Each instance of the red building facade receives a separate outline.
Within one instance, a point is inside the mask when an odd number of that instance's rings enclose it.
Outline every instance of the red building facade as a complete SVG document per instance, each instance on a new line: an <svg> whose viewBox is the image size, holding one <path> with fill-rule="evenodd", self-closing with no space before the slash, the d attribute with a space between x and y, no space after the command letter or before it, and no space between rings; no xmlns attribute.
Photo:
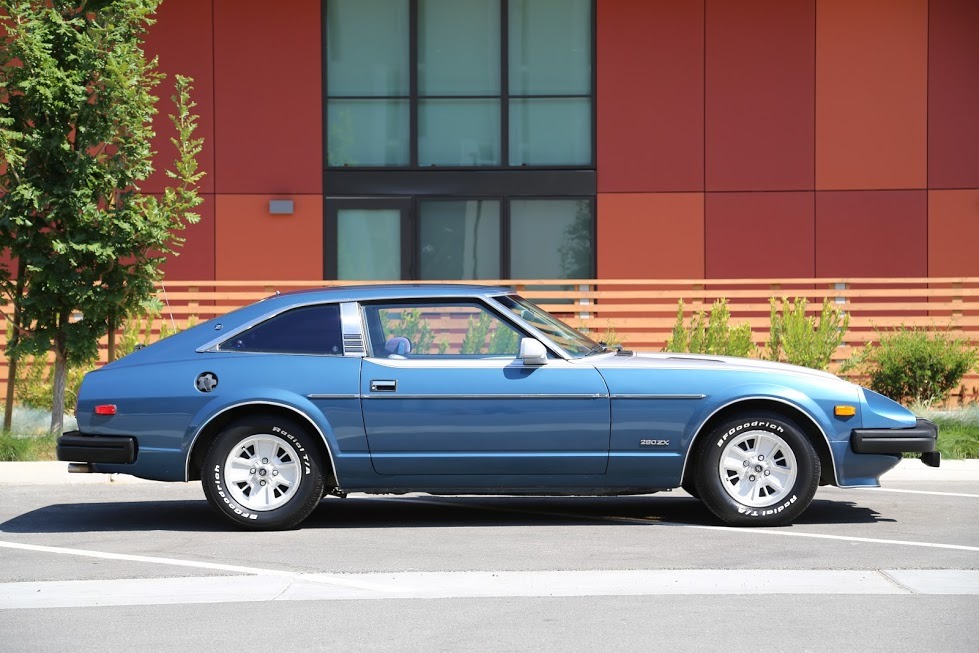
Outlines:
<svg viewBox="0 0 979 653"><path fill-rule="evenodd" d="M879 276L902 277L979 276L979 13L976 0L596 0L593 9L593 154L578 170L588 181L573 194L587 196L592 207L592 271L599 278L714 278ZM201 223L188 229L183 254L166 264L169 279L323 279L335 265L328 235L336 202L330 182L344 171L329 168L324 154L326 1L292 0L274 8L252 0L165 0L146 43L165 72L192 75L205 147L200 161L206 173ZM160 120L157 147L161 169L170 158L168 127ZM293 213L274 216L268 208L270 199L293 200ZM165 179L159 173L144 188L159 192Z"/></svg>

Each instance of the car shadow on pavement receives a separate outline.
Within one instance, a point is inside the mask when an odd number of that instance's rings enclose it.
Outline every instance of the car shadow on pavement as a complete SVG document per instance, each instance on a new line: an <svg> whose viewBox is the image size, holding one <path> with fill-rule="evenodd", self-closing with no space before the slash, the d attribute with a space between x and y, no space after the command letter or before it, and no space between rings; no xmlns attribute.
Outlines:
<svg viewBox="0 0 979 653"><path fill-rule="evenodd" d="M387 496L366 497L356 496L345 499L327 498L302 525L300 529L467 527L582 525L632 525L673 524L723 526L699 501L687 496L571 497L466 497L425 496L405 497ZM0 524L0 533L41 533L155 531L225 532L238 530L201 500L176 500L97 503L56 504L25 513ZM828 524L860 524L895 521L881 516L874 510L851 502L816 499L795 525Z"/></svg>

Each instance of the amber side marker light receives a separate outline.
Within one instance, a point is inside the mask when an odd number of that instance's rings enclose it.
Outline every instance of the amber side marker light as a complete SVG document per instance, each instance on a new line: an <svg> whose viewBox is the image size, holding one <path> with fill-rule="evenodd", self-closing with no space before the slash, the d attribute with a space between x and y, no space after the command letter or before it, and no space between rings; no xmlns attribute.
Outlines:
<svg viewBox="0 0 979 653"><path fill-rule="evenodd" d="M103 415L108 416L115 415L117 411L117 406L113 404L108 404L104 405L97 405L94 411L96 415Z"/></svg>
<svg viewBox="0 0 979 653"><path fill-rule="evenodd" d="M835 416L840 417L848 417L856 415L856 407L848 405L836 405L834 408L834 412Z"/></svg>

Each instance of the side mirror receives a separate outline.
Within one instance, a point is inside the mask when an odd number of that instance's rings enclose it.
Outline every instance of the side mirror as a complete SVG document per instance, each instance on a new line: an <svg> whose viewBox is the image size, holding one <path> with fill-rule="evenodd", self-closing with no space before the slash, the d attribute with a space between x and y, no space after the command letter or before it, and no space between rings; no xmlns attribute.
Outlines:
<svg viewBox="0 0 979 653"><path fill-rule="evenodd" d="M524 365L535 366L545 365L547 361L547 351L544 345L538 340L531 338L522 338L520 344L518 358L521 359Z"/></svg>

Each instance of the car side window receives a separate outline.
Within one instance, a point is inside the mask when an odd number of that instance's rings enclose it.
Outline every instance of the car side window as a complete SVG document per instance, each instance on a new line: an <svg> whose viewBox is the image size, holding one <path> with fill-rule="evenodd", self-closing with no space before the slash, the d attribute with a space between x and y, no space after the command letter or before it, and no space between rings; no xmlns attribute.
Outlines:
<svg viewBox="0 0 979 653"><path fill-rule="evenodd" d="M280 314L228 339L219 345L218 349L222 351L332 355L343 355L339 306L335 304L323 304L293 309Z"/></svg>
<svg viewBox="0 0 979 653"><path fill-rule="evenodd" d="M473 358L516 357L522 335L499 316L477 303L400 303L371 304L365 307L375 357L404 358L460 357Z"/></svg>

